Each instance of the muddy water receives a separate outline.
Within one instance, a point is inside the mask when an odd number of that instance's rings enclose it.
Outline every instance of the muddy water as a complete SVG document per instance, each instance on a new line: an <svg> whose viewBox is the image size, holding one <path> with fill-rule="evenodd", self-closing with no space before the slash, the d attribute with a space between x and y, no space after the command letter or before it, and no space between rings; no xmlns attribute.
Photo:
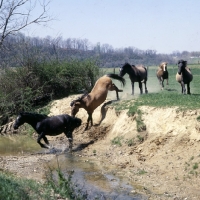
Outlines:
<svg viewBox="0 0 200 200"><path fill-rule="evenodd" d="M73 172L72 181L77 185L77 189L81 189L83 191L87 192L87 199L91 200L94 199L105 199L132 200L132 199L136 200L147 199L144 195L136 194L134 188L123 180L123 178L118 177L110 173L107 173L105 169L98 167L94 160L87 160L81 157L78 157L68 153L64 153L66 154L59 155L48 164L51 169L55 168L56 170L58 167L67 175Z"/></svg>
<svg viewBox="0 0 200 200"><path fill-rule="evenodd" d="M26 153L32 153L37 152L41 150L40 146L37 144L36 140L35 140L29 136L22 135L18 135L16 136L9 136L3 137L5 136L0 137L0 155L22 155Z"/></svg>
<svg viewBox="0 0 200 200"><path fill-rule="evenodd" d="M48 166L52 169L58 169L58 165L62 171L66 176L73 171L72 180L77 186L77 190L80 189L85 193L87 193L87 200L99 199L103 199L132 200L132 199L136 200L147 199L145 196L135 193L134 187L127 183L122 177L116 176L112 173L107 172L107 169L101 167L100 169L98 161L92 160L87 160L82 157L79 157L69 153L62 153L65 146L59 146L49 150L48 149L49 153L56 153L57 155L54 159L48 162ZM43 150L37 143L35 139L27 136L14 136L10 137L0 137L0 156L13 155L17 156L29 154L40 153L47 153L47 150Z"/></svg>

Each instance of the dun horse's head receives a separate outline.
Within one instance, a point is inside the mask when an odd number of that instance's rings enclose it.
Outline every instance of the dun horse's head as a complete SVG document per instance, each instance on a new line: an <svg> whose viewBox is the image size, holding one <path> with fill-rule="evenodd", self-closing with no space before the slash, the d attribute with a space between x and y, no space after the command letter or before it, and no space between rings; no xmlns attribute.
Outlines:
<svg viewBox="0 0 200 200"><path fill-rule="evenodd" d="M83 94L80 98L79 96L76 100L74 100L70 103L71 109L71 116L76 117L74 116L78 113L79 109L84 102L83 101L83 100L86 96L89 97L88 94L89 93L87 93Z"/></svg>
<svg viewBox="0 0 200 200"><path fill-rule="evenodd" d="M74 100L70 103L71 109L71 116L76 117L74 116L78 113L79 109L79 104L81 103L76 100Z"/></svg>
<svg viewBox="0 0 200 200"><path fill-rule="evenodd" d="M187 61L183 60L179 60L178 63L178 74L181 75L182 71L185 70L185 69L187 65Z"/></svg>

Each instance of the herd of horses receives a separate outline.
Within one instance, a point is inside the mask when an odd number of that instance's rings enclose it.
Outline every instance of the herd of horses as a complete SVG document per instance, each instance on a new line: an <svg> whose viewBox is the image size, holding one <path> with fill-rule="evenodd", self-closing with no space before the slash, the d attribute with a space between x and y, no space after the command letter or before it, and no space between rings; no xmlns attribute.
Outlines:
<svg viewBox="0 0 200 200"><path fill-rule="evenodd" d="M68 139L69 143L69 148L72 152L73 138L73 134L74 129L78 128L82 124L82 120L75 117L81 107L86 110L88 115L87 121L85 130L87 130L90 122L93 127L93 122L92 115L95 109L105 101L107 97L108 91L115 91L117 100L119 100L118 92L123 92L123 90L118 89L118 87L113 83L111 78L115 79L121 82L124 87L125 83L125 79L122 77L127 73L131 81L132 87L132 95L134 95L134 83L138 81L140 92L140 94L143 94L142 82L145 87L145 93L148 93L147 86L148 69L142 65L137 66L126 63L120 68L119 75L115 74L107 74L99 78L96 82L93 88L90 93L84 94L71 102L71 116L66 114L49 117L50 116L35 113L31 113L25 112L19 114L14 124L14 129L18 129L22 125L26 123L30 124L35 130L38 134L37 143L43 148L49 148L49 142L46 135L54 136L59 134L64 133ZM190 70L187 66L187 61L183 60L179 60L177 64L178 64L178 70L176 75L176 79L181 85L183 94L186 94L186 90L185 85L187 85L187 94L190 94L190 83L193 78L192 74ZM167 62L162 62L158 68L156 75L158 79L162 90L164 87L164 81L165 79L168 85L168 79ZM41 143L41 139L44 139L45 144Z"/></svg>

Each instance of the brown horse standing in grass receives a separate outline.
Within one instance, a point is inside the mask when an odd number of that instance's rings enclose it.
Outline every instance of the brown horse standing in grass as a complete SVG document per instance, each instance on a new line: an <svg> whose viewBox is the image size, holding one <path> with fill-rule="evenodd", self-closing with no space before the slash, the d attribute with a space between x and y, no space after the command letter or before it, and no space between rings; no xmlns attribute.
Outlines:
<svg viewBox="0 0 200 200"><path fill-rule="evenodd" d="M166 79L167 84L166 82L167 86L168 84L168 77L167 64L169 63L165 62L162 62L159 66L158 71L157 69L156 75L159 81L161 88L162 91L164 88L164 80Z"/></svg>
<svg viewBox="0 0 200 200"><path fill-rule="evenodd" d="M190 70L187 66L187 61L181 60L179 60L178 63L178 71L176 75L176 80L181 84L182 90L182 94L186 94L186 92L185 83L187 86L187 94L191 94L190 91L190 83L193 79L193 76Z"/></svg>
<svg viewBox="0 0 200 200"><path fill-rule="evenodd" d="M125 79L124 78L119 76L116 74L107 74L98 79L95 84L91 92L83 95L77 99L72 101L70 105L71 107L71 114L74 118L80 108L84 108L87 111L88 115L87 124L85 130L87 130L89 125L89 122L91 122L91 126L93 126L93 122L92 115L95 109L101 104L105 101L108 93L108 91L116 91L116 96L118 101L119 99L119 97L118 92L122 92L124 90L119 90L116 86L112 81L111 78L118 80L123 84L124 87L125 83Z"/></svg>
<svg viewBox="0 0 200 200"><path fill-rule="evenodd" d="M146 87L147 77L147 68L145 66L141 65L136 66L134 65L130 65L129 63L125 63L121 68L120 66L120 71L119 76L123 77L126 73L129 74L129 77L131 81L132 87L132 95L134 95L134 83L137 82L139 83L140 93L141 94L143 94L143 90L142 83L144 83L145 89L145 93L148 93L147 86Z"/></svg>

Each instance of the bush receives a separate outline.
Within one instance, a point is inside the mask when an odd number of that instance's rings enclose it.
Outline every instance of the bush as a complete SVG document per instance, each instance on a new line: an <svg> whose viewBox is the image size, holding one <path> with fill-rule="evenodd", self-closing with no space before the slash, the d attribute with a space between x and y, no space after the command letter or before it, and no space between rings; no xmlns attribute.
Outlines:
<svg viewBox="0 0 200 200"><path fill-rule="evenodd" d="M90 60L81 61L73 60L74 61L60 63L56 62L47 63L47 62L40 63L34 62L29 63L26 67L9 68L1 72L0 77L0 110L2 115L11 115L16 114L21 111L32 111L39 106L44 105L44 103L54 99L68 96L69 94L76 93L87 90L88 92L93 87L96 80L99 75L99 68L95 62Z"/></svg>

